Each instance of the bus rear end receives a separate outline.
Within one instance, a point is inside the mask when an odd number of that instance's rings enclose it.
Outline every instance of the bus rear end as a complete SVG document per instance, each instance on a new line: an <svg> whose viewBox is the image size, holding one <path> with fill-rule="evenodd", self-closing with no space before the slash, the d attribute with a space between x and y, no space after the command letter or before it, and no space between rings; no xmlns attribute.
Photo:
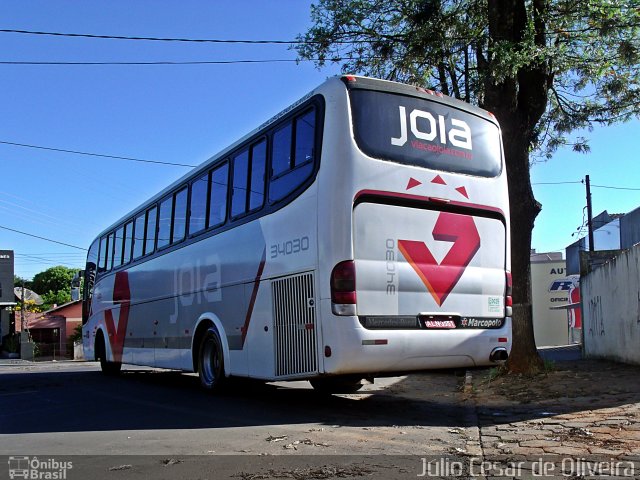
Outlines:
<svg viewBox="0 0 640 480"><path fill-rule="evenodd" d="M345 207L325 214L328 230L349 236L351 242L322 250L329 288L325 290L323 331L324 371L328 374L378 374L426 369L490 365L507 359L511 344L511 278L510 274L508 197L499 126L488 112L423 89L359 77L344 77L351 133L341 149L348 152L348 159L340 158L340 166L324 164L323 191L330 192L328 175L333 177L334 187L349 194L331 194L343 198ZM337 151L322 155L329 162L339 156Z"/></svg>

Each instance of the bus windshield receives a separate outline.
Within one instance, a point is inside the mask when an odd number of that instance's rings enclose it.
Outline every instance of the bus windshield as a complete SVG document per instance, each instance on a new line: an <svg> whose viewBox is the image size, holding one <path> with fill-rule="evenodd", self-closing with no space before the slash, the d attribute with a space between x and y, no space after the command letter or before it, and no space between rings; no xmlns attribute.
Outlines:
<svg viewBox="0 0 640 480"><path fill-rule="evenodd" d="M495 177L501 173L500 134L497 126L490 121L456 108L419 98L391 93L367 90L353 89L350 93L355 139L360 149L366 154L374 158L443 171L486 177Z"/></svg>

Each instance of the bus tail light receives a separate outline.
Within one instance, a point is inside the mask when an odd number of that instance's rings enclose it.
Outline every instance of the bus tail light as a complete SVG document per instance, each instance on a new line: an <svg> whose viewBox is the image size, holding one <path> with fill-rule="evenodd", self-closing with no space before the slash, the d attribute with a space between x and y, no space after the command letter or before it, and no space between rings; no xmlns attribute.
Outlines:
<svg viewBox="0 0 640 480"><path fill-rule="evenodd" d="M337 263L332 271L330 283L331 287L332 312L337 315L355 315L356 291L355 262L351 260Z"/></svg>
<svg viewBox="0 0 640 480"><path fill-rule="evenodd" d="M511 318L512 314L512 275L510 271L506 271L506 281L505 304L505 315Z"/></svg>

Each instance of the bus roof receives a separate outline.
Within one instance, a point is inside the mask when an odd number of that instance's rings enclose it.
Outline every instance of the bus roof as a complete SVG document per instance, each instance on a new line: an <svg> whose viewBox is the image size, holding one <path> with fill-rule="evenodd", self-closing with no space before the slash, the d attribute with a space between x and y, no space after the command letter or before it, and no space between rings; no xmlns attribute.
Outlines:
<svg viewBox="0 0 640 480"><path fill-rule="evenodd" d="M414 86L386 80L354 75L343 75L331 77L295 102L255 128L239 139L201 163L141 204L136 207L101 231L96 238L100 238L135 215L144 210L149 206L163 198L177 187L205 172L217 161L226 158L228 154L262 130L275 123L286 114L322 90L343 88L354 89L366 89L400 94L423 98L459 109L465 110L498 125L494 116L485 110L475 106L437 92Z"/></svg>

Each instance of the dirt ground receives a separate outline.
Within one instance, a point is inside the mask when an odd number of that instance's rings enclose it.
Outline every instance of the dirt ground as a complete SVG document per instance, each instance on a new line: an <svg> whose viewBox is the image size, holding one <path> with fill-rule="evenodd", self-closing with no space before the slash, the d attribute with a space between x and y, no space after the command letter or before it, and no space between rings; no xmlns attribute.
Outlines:
<svg viewBox="0 0 640 480"><path fill-rule="evenodd" d="M516 455L528 456L549 454L564 455L605 455L612 458L627 458L640 459L640 367L597 360L583 360L557 363L545 373L530 377L519 375L496 375L496 371L478 371L473 380L471 396L476 404L482 449L485 456Z"/></svg>

